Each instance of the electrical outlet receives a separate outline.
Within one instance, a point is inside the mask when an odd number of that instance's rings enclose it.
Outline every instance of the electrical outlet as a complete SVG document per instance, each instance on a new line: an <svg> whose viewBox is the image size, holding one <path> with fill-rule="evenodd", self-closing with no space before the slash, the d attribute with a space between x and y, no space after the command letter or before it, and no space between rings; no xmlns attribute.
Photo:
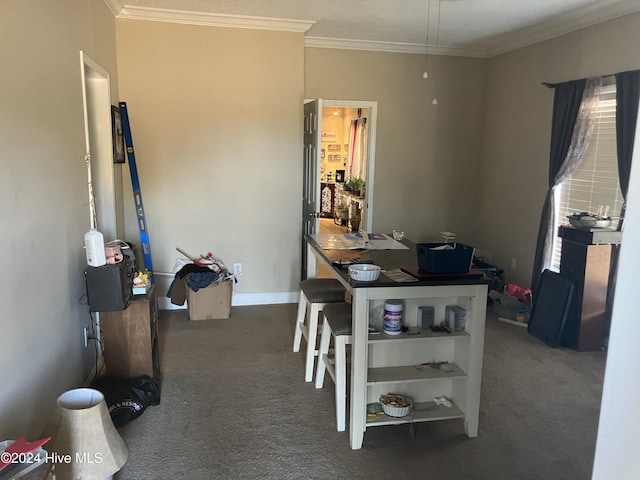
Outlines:
<svg viewBox="0 0 640 480"><path fill-rule="evenodd" d="M511 258L511 261L510 266L511 270L516 270L516 260L515 258Z"/></svg>
<svg viewBox="0 0 640 480"><path fill-rule="evenodd" d="M84 337L84 347L86 348L88 347L89 335L89 325L85 326L83 330Z"/></svg>
<svg viewBox="0 0 640 480"><path fill-rule="evenodd" d="M234 276L241 276L242 274L242 263L234 263Z"/></svg>

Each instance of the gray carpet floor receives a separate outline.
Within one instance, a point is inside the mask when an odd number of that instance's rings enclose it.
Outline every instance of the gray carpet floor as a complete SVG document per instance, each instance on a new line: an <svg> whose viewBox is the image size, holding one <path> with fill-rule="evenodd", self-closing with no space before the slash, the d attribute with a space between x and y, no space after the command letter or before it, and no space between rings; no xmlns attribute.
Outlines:
<svg viewBox="0 0 640 480"><path fill-rule="evenodd" d="M367 429L362 450L350 450L348 432L336 432L332 381L326 381L322 391L303 381L303 354L291 352L296 305L264 306L233 307L230 320L187 321L186 311L163 311L159 322L162 381L162 404L147 409L142 416L119 429L130 450L128 462L114 478L122 480L164 479L432 479L587 480L591 476L606 356L605 352L581 353L561 348L553 349L528 334L525 328L498 321L489 308L485 343L479 436L471 440L465 436L462 420L416 423L414 439L410 438L408 424Z"/></svg>

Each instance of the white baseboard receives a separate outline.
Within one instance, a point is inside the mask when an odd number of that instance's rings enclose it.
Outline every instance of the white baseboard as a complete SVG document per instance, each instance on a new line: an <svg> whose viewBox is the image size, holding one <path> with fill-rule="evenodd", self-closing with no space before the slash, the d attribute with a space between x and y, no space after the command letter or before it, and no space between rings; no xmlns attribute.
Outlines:
<svg viewBox="0 0 640 480"><path fill-rule="evenodd" d="M299 291L297 292L265 293L249 294L234 294L232 298L232 306L268 305L273 304L277 304L298 303L299 299ZM183 305L176 305L171 303L170 298L163 296L158 296L158 307L162 310L174 310L185 309L187 308L186 303Z"/></svg>
<svg viewBox="0 0 640 480"><path fill-rule="evenodd" d="M521 322L516 321L512 320L502 317L497 317L498 319L499 320L506 323L512 324L523 327L527 327L528 325L527 323Z"/></svg>
<svg viewBox="0 0 640 480"><path fill-rule="evenodd" d="M96 366L95 362L88 376L85 380L84 385L86 387L90 387L93 383L97 376L97 372L101 371L103 369L103 365L104 361L102 356L100 356Z"/></svg>

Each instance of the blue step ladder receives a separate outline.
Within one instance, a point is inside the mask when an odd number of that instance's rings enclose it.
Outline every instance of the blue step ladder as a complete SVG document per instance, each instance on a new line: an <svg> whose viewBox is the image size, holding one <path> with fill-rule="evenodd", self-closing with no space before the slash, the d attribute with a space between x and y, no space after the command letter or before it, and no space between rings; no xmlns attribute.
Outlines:
<svg viewBox="0 0 640 480"><path fill-rule="evenodd" d="M151 252L149 241L149 237L143 203L142 196L136 163L131 131L126 102L119 102L119 106L121 113L124 138L131 179L138 226L145 268L148 272L152 273L153 271ZM154 284L154 276L150 275L151 283Z"/></svg>

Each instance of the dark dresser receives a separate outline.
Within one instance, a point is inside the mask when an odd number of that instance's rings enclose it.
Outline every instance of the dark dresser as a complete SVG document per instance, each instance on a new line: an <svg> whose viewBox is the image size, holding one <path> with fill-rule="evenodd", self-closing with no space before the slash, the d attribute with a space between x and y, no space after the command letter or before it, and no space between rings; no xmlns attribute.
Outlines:
<svg viewBox="0 0 640 480"><path fill-rule="evenodd" d="M612 246L621 242L621 232L608 229L600 229L576 228L568 226L560 226L558 234L562 239L560 274L574 282L574 296L561 341L561 345L580 351L598 351L602 349L606 322L606 307Z"/></svg>

